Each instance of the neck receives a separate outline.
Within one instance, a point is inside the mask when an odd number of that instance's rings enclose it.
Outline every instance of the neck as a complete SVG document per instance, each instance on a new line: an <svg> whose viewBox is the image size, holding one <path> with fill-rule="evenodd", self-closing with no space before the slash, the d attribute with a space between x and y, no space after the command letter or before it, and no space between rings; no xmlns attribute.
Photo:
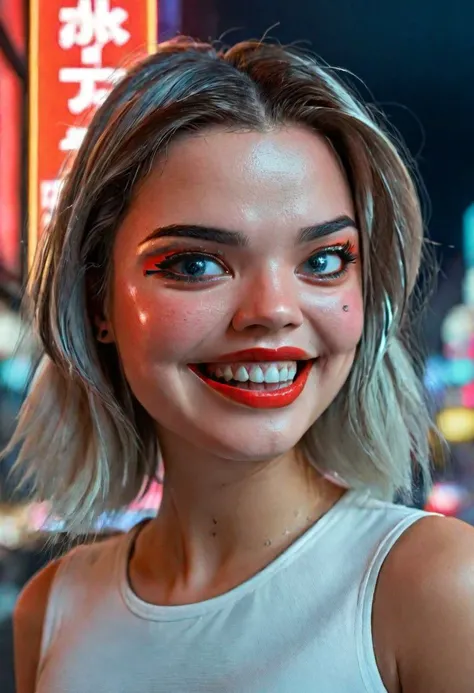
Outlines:
<svg viewBox="0 0 474 693"><path fill-rule="evenodd" d="M164 490L159 515L141 534L137 543L135 558L149 576L153 574L166 586L160 597L150 599L159 603L184 603L220 593L244 581L271 562L324 514L343 494L343 490L328 482L294 451L270 461L254 463L205 458L196 451L191 455L169 455L167 450ZM166 563L160 560L166 555Z"/></svg>

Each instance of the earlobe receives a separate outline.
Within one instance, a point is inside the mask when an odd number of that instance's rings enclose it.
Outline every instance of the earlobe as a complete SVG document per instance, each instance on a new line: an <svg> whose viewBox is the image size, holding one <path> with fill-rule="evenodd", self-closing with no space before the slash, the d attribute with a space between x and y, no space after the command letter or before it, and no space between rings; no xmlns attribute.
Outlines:
<svg viewBox="0 0 474 693"><path fill-rule="evenodd" d="M105 344L109 344L114 342L114 340L113 333L111 329L107 327L100 327L97 333L97 341L98 341Z"/></svg>
<svg viewBox="0 0 474 693"><path fill-rule="evenodd" d="M96 331L96 339L100 342L105 344L114 343L114 338L113 331L109 323L108 323L103 316L102 318L97 318L94 320Z"/></svg>

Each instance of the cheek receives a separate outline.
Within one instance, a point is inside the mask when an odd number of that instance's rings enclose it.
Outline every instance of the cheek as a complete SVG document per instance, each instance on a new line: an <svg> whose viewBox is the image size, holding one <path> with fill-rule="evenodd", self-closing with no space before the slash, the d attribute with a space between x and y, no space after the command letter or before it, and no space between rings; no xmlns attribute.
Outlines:
<svg viewBox="0 0 474 693"><path fill-rule="evenodd" d="M114 331L119 350L126 369L128 363L140 361L144 364L167 362L186 361L186 357L196 355L196 350L222 319L222 307L217 300L213 303L199 298L197 293L190 291L167 291L157 287L151 278L141 285L123 285L114 292L113 312Z"/></svg>
<svg viewBox="0 0 474 693"><path fill-rule="evenodd" d="M360 290L348 289L342 290L336 294L329 297L322 297L313 308L313 316L317 331L323 342L323 347L333 353L346 353L351 352L357 347L362 335L364 320L363 300Z"/></svg>
<svg viewBox="0 0 474 693"><path fill-rule="evenodd" d="M360 291L354 292L349 291L341 296L340 301L341 305L336 307L336 312L339 308L340 312L339 318L341 330L340 339L342 344L345 342L349 348L356 347L362 336L364 321L364 312L362 296Z"/></svg>

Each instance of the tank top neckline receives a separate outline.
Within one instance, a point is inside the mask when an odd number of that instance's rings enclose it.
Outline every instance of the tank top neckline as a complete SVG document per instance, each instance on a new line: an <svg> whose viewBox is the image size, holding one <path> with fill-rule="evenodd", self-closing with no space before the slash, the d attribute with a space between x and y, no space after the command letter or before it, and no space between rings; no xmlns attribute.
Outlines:
<svg viewBox="0 0 474 693"><path fill-rule="evenodd" d="M198 618L231 606L238 601L261 586L297 557L309 543L319 539L337 520L343 510L357 499L364 500L371 492L354 489L349 489L328 511L311 526L284 551L260 571L241 584L222 594L204 601L181 605L158 605L145 602L132 589L128 573L128 566L132 550L137 537L145 523L141 523L132 529L120 544L120 548L117 554L117 565L115 573L118 579L118 588L122 599L126 607L137 616L145 620L158 621L175 621Z"/></svg>

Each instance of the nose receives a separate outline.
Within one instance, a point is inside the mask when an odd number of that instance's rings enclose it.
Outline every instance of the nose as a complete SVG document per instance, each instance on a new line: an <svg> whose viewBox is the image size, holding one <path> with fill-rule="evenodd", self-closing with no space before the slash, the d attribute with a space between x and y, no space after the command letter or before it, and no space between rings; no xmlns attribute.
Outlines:
<svg viewBox="0 0 474 693"><path fill-rule="evenodd" d="M299 327L303 322L303 315L300 303L301 296L297 284L297 279L291 271L287 277L282 269L275 268L270 272L260 272L255 278L246 285L240 302L232 320L232 326L235 331L240 332L250 329L261 328L267 331L276 332L283 329Z"/></svg>

